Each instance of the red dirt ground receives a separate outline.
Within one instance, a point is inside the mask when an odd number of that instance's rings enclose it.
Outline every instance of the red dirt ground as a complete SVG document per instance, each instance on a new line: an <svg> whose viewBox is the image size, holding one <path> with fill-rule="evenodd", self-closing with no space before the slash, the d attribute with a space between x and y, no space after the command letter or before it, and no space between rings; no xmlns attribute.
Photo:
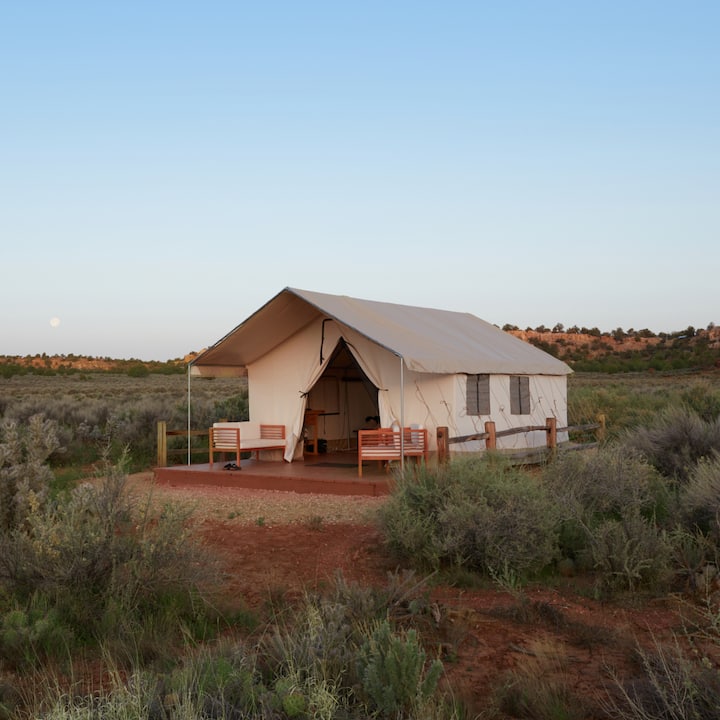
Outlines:
<svg viewBox="0 0 720 720"><path fill-rule="evenodd" d="M651 648L655 639L667 640L682 629L681 600L675 597L621 604L602 604L568 585L564 590L526 587L520 596L494 589L466 590L449 587L432 587L427 629L443 658L451 688L478 714L499 684L507 680L511 671L562 680L583 698L601 698L611 684L609 669L628 672L636 643ZM232 597L243 598L252 607L259 608L271 598L293 599L307 589L323 588L340 569L347 581L384 586L388 572L396 569L383 547L381 535L372 524L327 524L314 529L308 523L280 525L238 524L207 518L199 522L198 529L205 541L220 555L227 575L227 591ZM588 710L587 718L600 716Z"/></svg>

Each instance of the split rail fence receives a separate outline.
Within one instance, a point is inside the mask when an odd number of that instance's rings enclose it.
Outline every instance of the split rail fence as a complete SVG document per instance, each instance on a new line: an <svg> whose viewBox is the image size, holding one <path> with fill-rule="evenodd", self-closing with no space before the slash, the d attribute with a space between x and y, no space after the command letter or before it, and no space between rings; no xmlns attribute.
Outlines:
<svg viewBox="0 0 720 720"><path fill-rule="evenodd" d="M209 430L190 430L186 429L178 430L168 430L166 421L158 421L157 426L157 467L167 467L168 463L168 457L173 456L182 456L186 458L190 457L190 462L192 462L192 455L201 455L207 458L209 454L209 444L206 440L202 445L193 446L192 438L201 437L208 438L209 434ZM173 437L185 437L186 441L183 447L168 447L168 439Z"/></svg>
<svg viewBox="0 0 720 720"><path fill-rule="evenodd" d="M523 433L541 431L546 433L546 448L531 448L511 452L512 458L518 458L536 456L540 450L545 456L558 450L581 450L596 447L604 440L606 427L604 415L598 415L598 422L575 426L557 427L557 418L547 418L545 425L518 427L497 431L494 421L486 421L484 425L486 431L465 436L449 437L448 427L437 427L437 456L440 463L448 460L450 456L450 445L475 441L484 441L486 450L497 450L497 439ZM595 442L565 444L558 446L557 437L559 433L567 432L577 433L595 431Z"/></svg>
<svg viewBox="0 0 720 720"><path fill-rule="evenodd" d="M560 450L582 450L598 446L605 439L606 421L604 415L598 415L598 422L557 428L557 418L547 418L545 425L525 426L497 431L493 421L484 422L485 432L451 438L447 427L437 427L437 457L439 462L448 461L450 454L450 445L475 441L485 441L485 449L492 450L497 449L497 439L527 432L546 431L546 448L534 448L512 452L512 457L518 458L536 456L539 450L546 454ZM194 447L191 438L201 437L208 438L209 434L208 430L168 430L166 421L157 421L157 467L166 467L170 456L190 457L192 463L192 454L207 457L209 453L209 445L207 441ZM595 432L595 442L565 444L558 446L557 437L558 433L586 433ZM184 447L175 448L168 447L168 440L172 437L186 437Z"/></svg>

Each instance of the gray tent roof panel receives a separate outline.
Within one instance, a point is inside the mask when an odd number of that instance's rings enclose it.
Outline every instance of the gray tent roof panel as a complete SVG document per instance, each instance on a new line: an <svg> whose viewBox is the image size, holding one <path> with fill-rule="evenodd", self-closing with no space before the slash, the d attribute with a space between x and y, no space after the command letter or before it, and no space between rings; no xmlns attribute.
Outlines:
<svg viewBox="0 0 720 720"><path fill-rule="evenodd" d="M444 374L465 373L566 375L572 372L567 365L539 349L470 314L367 300L308 291L292 288L286 288L217 343L196 358L192 365L199 367L226 366L247 366L258 359L319 317L327 317L359 333L403 359L407 368L413 371Z"/></svg>

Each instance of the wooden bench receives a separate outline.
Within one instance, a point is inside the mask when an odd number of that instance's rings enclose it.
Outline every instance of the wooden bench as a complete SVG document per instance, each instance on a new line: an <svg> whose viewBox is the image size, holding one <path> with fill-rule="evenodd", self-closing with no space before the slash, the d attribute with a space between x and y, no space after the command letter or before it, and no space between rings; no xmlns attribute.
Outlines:
<svg viewBox="0 0 720 720"><path fill-rule="evenodd" d="M414 457L418 463L422 459L427 463L428 453L428 433L426 428L405 427L403 431L402 446L400 429L384 428L358 431L358 476L362 478L362 465L364 460L374 460L387 463L401 459L401 449L404 457Z"/></svg>
<svg viewBox="0 0 720 720"><path fill-rule="evenodd" d="M236 458L235 463L240 470L240 455L244 452L254 452L259 460L259 452L266 450L285 450L285 425L265 424L249 422L217 422L209 430L209 463L212 468L215 453L234 453Z"/></svg>

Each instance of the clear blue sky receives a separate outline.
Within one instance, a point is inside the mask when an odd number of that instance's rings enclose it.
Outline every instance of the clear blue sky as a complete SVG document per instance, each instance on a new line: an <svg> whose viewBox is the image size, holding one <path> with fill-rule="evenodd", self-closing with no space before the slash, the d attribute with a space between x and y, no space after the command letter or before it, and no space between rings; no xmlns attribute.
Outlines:
<svg viewBox="0 0 720 720"><path fill-rule="evenodd" d="M467 311L496 324L617 327L669 331L720 322L720 3L647 1L339 2L153 1L103 2L5 1L0 6L0 354L56 353L166 360L211 345L286 286L392 302Z"/></svg>

